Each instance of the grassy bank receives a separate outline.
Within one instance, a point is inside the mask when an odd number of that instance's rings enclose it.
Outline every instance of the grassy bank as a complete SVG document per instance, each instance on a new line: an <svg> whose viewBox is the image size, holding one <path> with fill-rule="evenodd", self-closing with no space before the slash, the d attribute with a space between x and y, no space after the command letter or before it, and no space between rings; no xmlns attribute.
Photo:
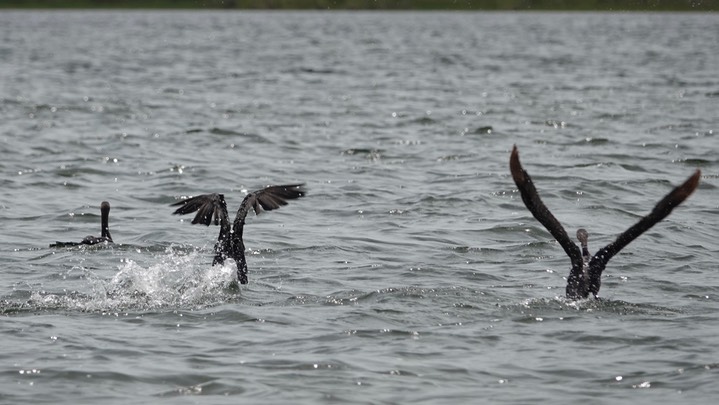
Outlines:
<svg viewBox="0 0 719 405"><path fill-rule="evenodd" d="M232 9L341 9L419 10L617 10L680 11L719 11L719 0L539 0L1 0L0 8L103 8L107 9L118 8L149 8L216 9L227 8Z"/></svg>

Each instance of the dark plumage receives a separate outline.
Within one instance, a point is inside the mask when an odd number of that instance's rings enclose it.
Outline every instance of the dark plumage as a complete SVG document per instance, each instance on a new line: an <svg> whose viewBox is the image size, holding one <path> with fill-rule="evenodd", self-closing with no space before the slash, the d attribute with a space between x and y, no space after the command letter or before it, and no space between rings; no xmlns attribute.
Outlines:
<svg viewBox="0 0 719 405"><path fill-rule="evenodd" d="M581 250L570 238L565 230L559 222L551 213L541 200L530 176L520 165L518 149L514 146L510 159L510 170L515 183L520 191L523 202L536 219L547 229L563 248L571 260L572 268L567 281L566 294L567 298L574 299L587 298L591 294L597 297L601 284L601 275L610 259L636 238L670 214L673 209L684 201L697 188L701 173L699 169L683 183L668 194L656 205L652 211L627 230L618 236L616 240L601 249L591 258L587 247L588 235L587 231L583 229L577 230L577 236L582 246Z"/></svg>
<svg viewBox="0 0 719 405"><path fill-rule="evenodd" d="M252 208L258 216L263 210L270 211L288 204L287 200L296 199L307 195L302 183L292 185L269 186L263 189L251 192L243 200L231 227L224 195L215 193L202 195L185 199L171 205L180 207L173 213L182 215L197 212L191 224L203 224L208 226L213 223L220 226L220 231L215 248L215 256L212 264L223 264L226 258L234 259L238 268L238 279L241 284L247 284L248 280L247 275L248 270L244 253L243 232L246 216Z"/></svg>
<svg viewBox="0 0 719 405"><path fill-rule="evenodd" d="M99 237L91 235L86 236L81 242L57 242L49 246L51 247L61 247L83 245L92 245L104 242L114 243L109 231L109 219L110 205L107 201L103 201L100 206L101 212L101 236Z"/></svg>

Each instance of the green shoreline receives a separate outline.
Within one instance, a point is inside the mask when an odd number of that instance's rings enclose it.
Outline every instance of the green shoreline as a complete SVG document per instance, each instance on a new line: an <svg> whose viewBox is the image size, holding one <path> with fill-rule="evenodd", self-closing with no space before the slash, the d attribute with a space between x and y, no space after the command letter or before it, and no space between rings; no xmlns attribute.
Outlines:
<svg viewBox="0 0 719 405"><path fill-rule="evenodd" d="M2 0L0 4L0 9L244 9L248 10L255 9L338 10L544 10L587 11L719 11L719 0L574 0L443 0L275 0Z"/></svg>

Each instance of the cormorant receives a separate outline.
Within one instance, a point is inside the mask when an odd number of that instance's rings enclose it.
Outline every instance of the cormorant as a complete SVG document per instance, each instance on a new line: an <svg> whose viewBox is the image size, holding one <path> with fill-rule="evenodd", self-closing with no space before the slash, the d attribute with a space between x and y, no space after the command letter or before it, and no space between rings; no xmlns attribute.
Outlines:
<svg viewBox="0 0 719 405"><path fill-rule="evenodd" d="M570 299L578 299L587 298L590 293L596 298L601 285L601 275L609 260L637 237L670 214L673 208L680 204L697 188L701 173L699 169L681 185L675 188L660 201L649 214L645 216L634 225L617 237L615 241L609 244L600 250L591 258L587 247L588 235L586 229L579 229L576 235L582 246L581 250L570 238L565 230L559 222L551 213L541 200L530 176L522 167L519 160L519 154L515 144L510 157L510 170L513 178L521 194L523 202L536 219L544 226L559 243L570 258L572 266L570 274L567 280L566 297Z"/></svg>
<svg viewBox="0 0 719 405"><path fill-rule="evenodd" d="M223 264L226 258L231 258L235 260L238 270L238 279L241 284L247 284L248 280L247 276L248 270L244 252L245 248L243 241L243 230L248 212L253 208L257 216L262 210L271 211L287 204L287 200L296 199L307 194L303 184L271 186L251 192L244 198L237 212L234 222L230 225L228 213L224 195L215 193L196 196L172 204L172 206L180 206L173 214L187 214L198 211L191 224L203 224L208 226L213 223L220 226L220 232L214 249L215 253L213 264Z"/></svg>
<svg viewBox="0 0 719 405"><path fill-rule="evenodd" d="M98 237L91 235L86 236L81 242L56 242L55 244L51 244L50 247L61 247L83 245L93 245L105 242L113 243L113 241L109 231L109 219L110 205L108 201L103 201L100 206L101 212L101 236Z"/></svg>

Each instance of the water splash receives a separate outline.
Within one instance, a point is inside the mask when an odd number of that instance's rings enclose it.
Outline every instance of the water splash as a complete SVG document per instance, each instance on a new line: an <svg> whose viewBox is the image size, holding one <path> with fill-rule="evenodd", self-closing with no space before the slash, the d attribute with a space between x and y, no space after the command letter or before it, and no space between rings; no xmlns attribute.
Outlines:
<svg viewBox="0 0 719 405"><path fill-rule="evenodd" d="M19 313L43 311L119 312L156 310L166 308L204 308L230 302L239 298L239 289L236 278L236 270L232 262L222 266L210 266L200 251L184 252L169 246L156 263L144 266L131 259L124 259L117 272L109 280L101 278L95 273L86 270L85 284L80 289L71 291L63 290L59 292L40 290L19 291L18 294L28 296L27 301L9 300L0 300L0 313Z"/></svg>

